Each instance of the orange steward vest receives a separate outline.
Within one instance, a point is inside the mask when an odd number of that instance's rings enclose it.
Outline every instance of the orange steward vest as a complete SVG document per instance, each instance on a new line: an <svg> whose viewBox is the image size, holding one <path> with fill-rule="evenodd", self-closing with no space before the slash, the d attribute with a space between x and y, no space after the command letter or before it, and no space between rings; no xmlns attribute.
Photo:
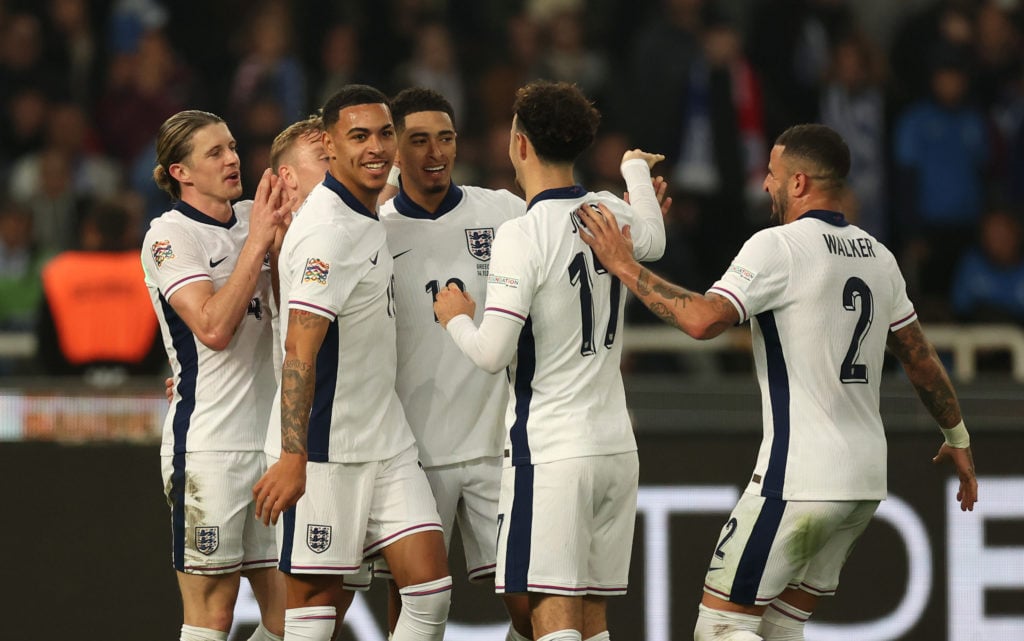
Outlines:
<svg viewBox="0 0 1024 641"><path fill-rule="evenodd" d="M157 321L145 282L143 269L137 251L111 252L68 251L60 254L47 264L42 273L44 294L49 303L61 350L68 362L77 365L104 361L135 363L142 361L150 351L157 329Z"/></svg>

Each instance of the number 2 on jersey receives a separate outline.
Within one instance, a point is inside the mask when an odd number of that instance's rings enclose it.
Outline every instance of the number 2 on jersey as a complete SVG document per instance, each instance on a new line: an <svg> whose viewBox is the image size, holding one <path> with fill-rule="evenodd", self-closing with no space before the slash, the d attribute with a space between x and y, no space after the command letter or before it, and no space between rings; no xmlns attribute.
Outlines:
<svg viewBox="0 0 1024 641"><path fill-rule="evenodd" d="M845 282L842 298L844 309L851 311L857 311L859 301L860 312L849 347L840 369L840 380L844 383L868 383L867 365L855 362L860 353L860 347L871 325L873 318L873 302L871 290L863 280L857 277L852 277Z"/></svg>
<svg viewBox="0 0 1024 641"><path fill-rule="evenodd" d="M584 252L578 252L574 257L569 266L568 271L570 282L573 286L579 286L581 315L582 333L581 355L588 356L596 353L595 342L595 326L592 286L593 281ZM611 348L614 343L617 331L619 300L621 290L619 278L612 276L610 295L609 316L603 343L605 348ZM594 272L598 275L604 275L608 273L598 259L591 253L594 266Z"/></svg>

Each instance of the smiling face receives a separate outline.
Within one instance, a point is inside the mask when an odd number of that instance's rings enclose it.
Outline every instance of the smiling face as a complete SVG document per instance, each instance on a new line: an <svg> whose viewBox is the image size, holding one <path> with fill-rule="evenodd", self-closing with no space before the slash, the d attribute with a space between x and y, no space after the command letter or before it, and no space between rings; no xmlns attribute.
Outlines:
<svg viewBox="0 0 1024 641"><path fill-rule="evenodd" d="M237 144L226 124L222 122L203 126L195 132L192 138L192 152L184 162L172 164L169 169L181 185L183 199L201 208L200 200L221 201L227 202L239 198L242 194L242 187L239 156L236 150Z"/></svg>
<svg viewBox="0 0 1024 641"><path fill-rule="evenodd" d="M415 198L419 195L444 194L448 189L451 179L451 173L456 154L456 134L454 126L448 114L441 111L425 111L407 114L404 119L404 129L399 138L399 153L401 165L403 188Z"/></svg>
<svg viewBox="0 0 1024 641"><path fill-rule="evenodd" d="M377 196L386 183L397 147L395 133L389 109L385 103L351 105L340 110L338 120L324 135L324 145L329 157L330 173L362 202L374 211Z"/></svg>

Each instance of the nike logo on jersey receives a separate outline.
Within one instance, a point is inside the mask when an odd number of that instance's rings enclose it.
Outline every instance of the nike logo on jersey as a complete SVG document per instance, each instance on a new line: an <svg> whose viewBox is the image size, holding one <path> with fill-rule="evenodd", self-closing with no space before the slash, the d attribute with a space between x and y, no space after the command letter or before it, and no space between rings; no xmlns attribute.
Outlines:
<svg viewBox="0 0 1024 641"><path fill-rule="evenodd" d="M397 253L399 254L397 254L393 255L393 259L396 259L401 256L411 251L411 249Z"/></svg>
<svg viewBox="0 0 1024 641"><path fill-rule="evenodd" d="M210 268L214 268L216 267L227 259L227 257L222 258L222 259L215 261L212 259L209 260L209 264Z"/></svg>
<svg viewBox="0 0 1024 641"><path fill-rule="evenodd" d="M379 254L379 250L375 253L373 257L369 259L372 265L376 265L378 261Z"/></svg>

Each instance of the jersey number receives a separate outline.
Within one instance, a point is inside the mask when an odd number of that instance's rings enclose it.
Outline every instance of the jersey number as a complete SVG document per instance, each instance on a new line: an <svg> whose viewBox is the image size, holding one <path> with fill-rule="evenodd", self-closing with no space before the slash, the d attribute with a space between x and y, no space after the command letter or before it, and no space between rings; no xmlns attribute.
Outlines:
<svg viewBox="0 0 1024 641"><path fill-rule="evenodd" d="M720 559L725 559L725 553L722 549L735 533L738 523L735 518L731 518L724 527L725 533L715 550L714 556Z"/></svg>
<svg viewBox="0 0 1024 641"><path fill-rule="evenodd" d="M441 287L438 280L431 280L426 284L425 291L431 295L432 303L436 302L437 296L441 289ZM454 284L458 287L460 291L466 292L464 283L459 278L448 278L444 286L445 290L449 285ZM434 321L435 323L439 322L435 313L434 316Z"/></svg>
<svg viewBox="0 0 1024 641"><path fill-rule="evenodd" d="M592 284L593 280L583 252L579 252L574 257L568 269L570 283L574 286L579 286L582 330L582 341L580 353L584 356L594 355L596 351L595 345L594 330L595 324L592 291ZM610 292L610 311L603 343L605 348L611 348L614 343L617 331L619 300L621 289L619 279L613 275ZM591 254L596 275L604 275L608 273L595 255Z"/></svg>
<svg viewBox="0 0 1024 641"><path fill-rule="evenodd" d="M858 277L850 277L844 286L842 302L845 309L851 311L857 311L859 301L860 312L848 350L841 366L839 377L842 383L868 383L867 365L856 362L860 352L860 347L871 325L873 318L873 303L871 291L867 284Z"/></svg>

